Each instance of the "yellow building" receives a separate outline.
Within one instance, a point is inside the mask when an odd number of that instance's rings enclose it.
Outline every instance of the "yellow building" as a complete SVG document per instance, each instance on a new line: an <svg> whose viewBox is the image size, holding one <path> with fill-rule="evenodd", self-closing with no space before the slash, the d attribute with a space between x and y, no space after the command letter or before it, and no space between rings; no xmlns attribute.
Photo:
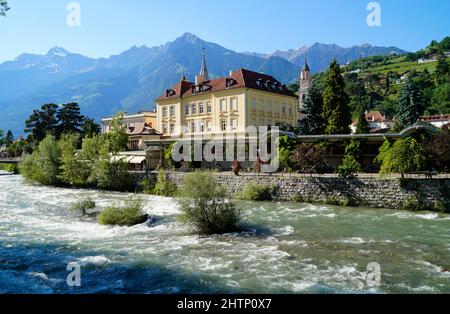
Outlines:
<svg viewBox="0 0 450 314"><path fill-rule="evenodd" d="M195 82L188 81L185 77L157 99L157 129L166 137L182 137L188 135L203 135L207 137L215 134L236 135L243 134L248 126L273 126L280 122L296 126L299 117L298 108L298 97L284 85L271 76L243 69L231 72L229 76L210 80L207 71L204 58L201 74L196 76Z"/></svg>

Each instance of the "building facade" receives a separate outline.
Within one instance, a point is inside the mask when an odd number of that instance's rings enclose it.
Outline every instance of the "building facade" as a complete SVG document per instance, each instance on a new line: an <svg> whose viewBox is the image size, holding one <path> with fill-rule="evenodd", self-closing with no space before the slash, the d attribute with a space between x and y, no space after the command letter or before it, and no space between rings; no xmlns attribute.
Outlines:
<svg viewBox="0 0 450 314"><path fill-rule="evenodd" d="M208 80L205 59L203 55L202 71L196 77L194 82L189 82L185 77L156 100L157 106L157 129L165 136L178 137L199 135L212 136L219 134L224 136L244 134L247 127L252 126L273 126L280 123L296 125L298 118L298 97L284 85L271 76L243 69L232 72L226 77Z"/></svg>
<svg viewBox="0 0 450 314"><path fill-rule="evenodd" d="M147 112L140 112L136 114L124 115L122 121L122 125L128 127L126 128L132 127L136 124L140 123L148 125L151 128L156 129L157 123L157 112L145 111ZM101 119L102 129L102 133L107 133L110 131L111 123L114 117L109 117Z"/></svg>

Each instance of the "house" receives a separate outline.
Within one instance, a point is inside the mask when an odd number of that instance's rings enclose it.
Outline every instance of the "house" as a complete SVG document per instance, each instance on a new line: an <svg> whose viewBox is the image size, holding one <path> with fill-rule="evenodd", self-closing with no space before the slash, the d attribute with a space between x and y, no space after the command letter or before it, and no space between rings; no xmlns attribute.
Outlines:
<svg viewBox="0 0 450 314"><path fill-rule="evenodd" d="M145 112L141 112L134 114L125 114L123 118L122 117L122 122L123 126L129 127L135 124L140 123L145 123L150 127L156 129L157 121L157 114L155 111L151 112L146 110ZM108 133L110 129L111 123L114 117L109 117L101 119L102 129L102 133Z"/></svg>
<svg viewBox="0 0 450 314"><path fill-rule="evenodd" d="M395 123L394 121L389 119L379 111L373 111L369 112L366 112L365 117L370 129L370 133L385 133L389 130L394 127ZM350 127L352 131L353 135L356 132L358 121L354 120Z"/></svg>
<svg viewBox="0 0 450 314"><path fill-rule="evenodd" d="M168 89L156 100L157 106L157 128L165 136L179 137L194 135L213 136L214 134L229 135L235 135L244 134L248 126L268 126L280 123L296 125L298 118L298 97L283 84L271 76L247 70L242 68L231 72L228 76L209 80L208 73L202 70L201 74L196 76L195 82L188 81L186 77L172 87ZM201 69L206 69L205 61Z"/></svg>
<svg viewBox="0 0 450 314"><path fill-rule="evenodd" d="M420 121L424 122L429 123L435 127L440 129L444 127L446 125L450 126L450 114L444 114L446 115L442 115L424 116L420 117Z"/></svg>

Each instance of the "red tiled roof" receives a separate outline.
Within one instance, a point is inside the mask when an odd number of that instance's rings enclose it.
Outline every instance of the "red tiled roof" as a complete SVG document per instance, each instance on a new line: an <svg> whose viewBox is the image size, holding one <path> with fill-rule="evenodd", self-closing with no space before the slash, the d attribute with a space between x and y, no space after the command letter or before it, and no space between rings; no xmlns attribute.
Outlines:
<svg viewBox="0 0 450 314"><path fill-rule="evenodd" d="M128 127L128 132L127 132L130 136L141 135L151 135L158 134L158 132L151 127L146 123L136 123Z"/></svg>
<svg viewBox="0 0 450 314"><path fill-rule="evenodd" d="M243 88L245 87L293 97L297 97L294 93L287 89L287 87L271 76L264 74L242 69L232 72L230 76L210 80L202 83L201 86L204 90L198 91L194 83L184 80L179 82L171 88L165 91L164 95L160 96L157 100L163 100L173 98L187 97L194 95L220 91L231 89Z"/></svg>
<svg viewBox="0 0 450 314"><path fill-rule="evenodd" d="M369 122L382 122L386 121L385 115L384 117L379 111L371 111L366 114L366 120Z"/></svg>
<svg viewBox="0 0 450 314"><path fill-rule="evenodd" d="M450 120L450 114L445 114L447 115L442 115L424 116L420 117L421 120L425 122L439 121L443 121Z"/></svg>

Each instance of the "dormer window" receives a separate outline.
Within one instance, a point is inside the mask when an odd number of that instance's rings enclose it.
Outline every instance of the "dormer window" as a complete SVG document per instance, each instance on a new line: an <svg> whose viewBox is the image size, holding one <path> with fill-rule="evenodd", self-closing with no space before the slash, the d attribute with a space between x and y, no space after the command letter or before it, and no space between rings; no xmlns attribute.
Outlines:
<svg viewBox="0 0 450 314"><path fill-rule="evenodd" d="M236 80L232 78L226 78L226 88L228 88L232 86L236 83Z"/></svg>
<svg viewBox="0 0 450 314"><path fill-rule="evenodd" d="M256 81L256 85L261 88L262 87L262 83L263 79L261 78Z"/></svg>
<svg viewBox="0 0 450 314"><path fill-rule="evenodd" d="M171 89L167 89L166 92L166 97L170 97L175 95L176 93L175 91Z"/></svg>

